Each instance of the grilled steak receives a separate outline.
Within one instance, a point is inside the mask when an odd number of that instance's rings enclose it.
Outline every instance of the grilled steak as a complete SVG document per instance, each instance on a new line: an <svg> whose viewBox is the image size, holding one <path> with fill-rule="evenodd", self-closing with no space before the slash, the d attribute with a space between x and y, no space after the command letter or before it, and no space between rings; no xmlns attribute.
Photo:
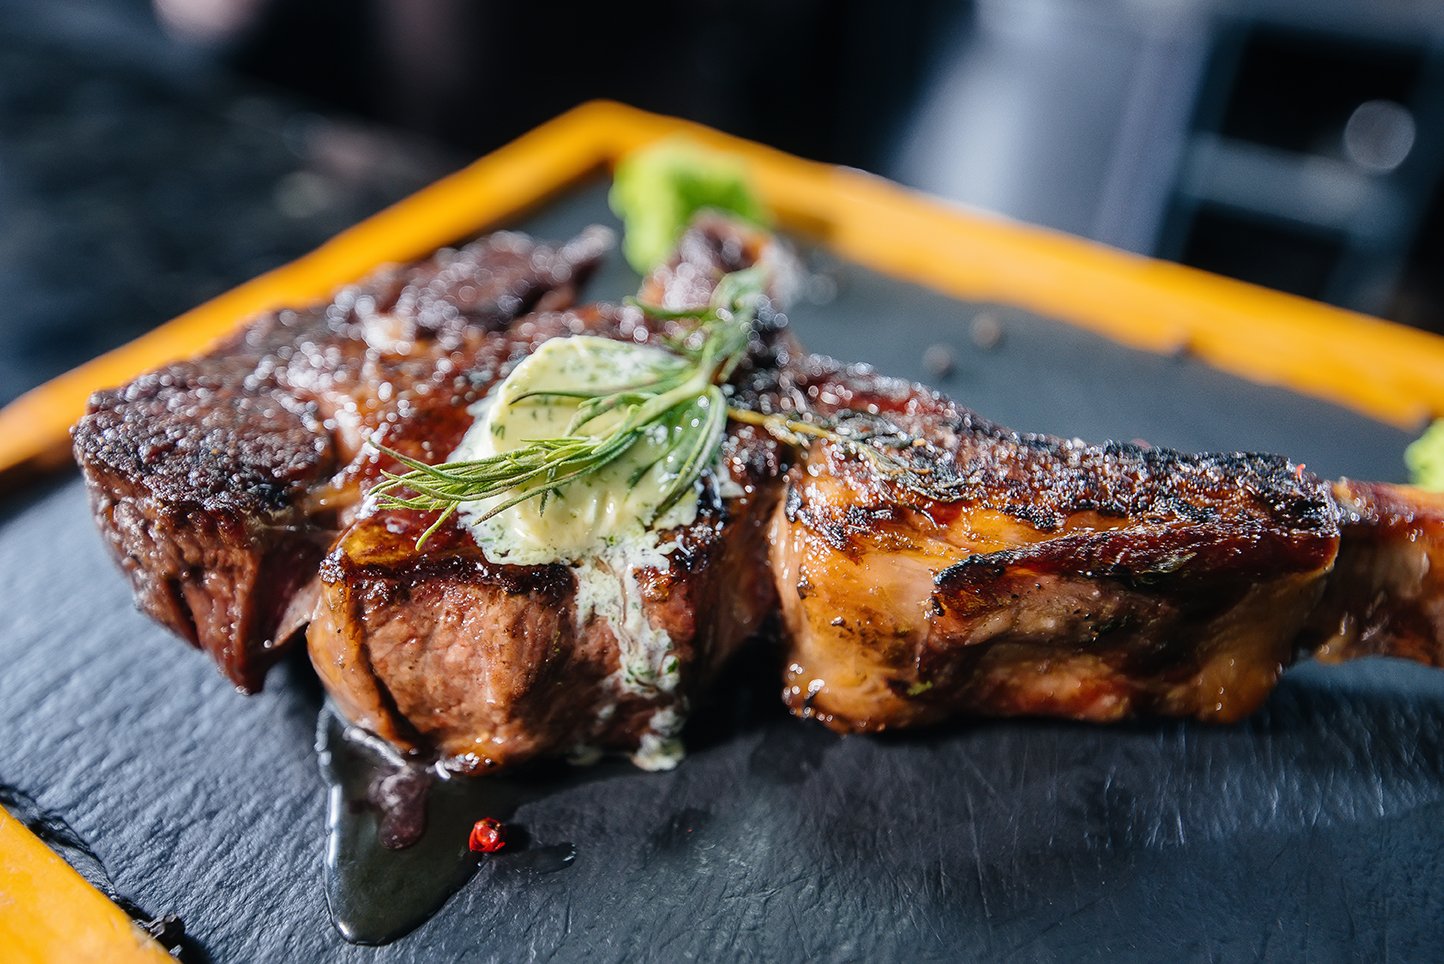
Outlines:
<svg viewBox="0 0 1444 964"><path fill-rule="evenodd" d="M1106 721L1141 712L1231 720L1256 708L1293 654L1293 641L1322 592L1340 540L1327 486L1275 456L1188 456L1130 445L1099 446L1007 432L935 394L861 370L814 362L795 373L793 397L836 400L810 405L822 414L865 407L908 435L931 443L915 457L930 485L949 494L946 502L915 491L827 443L815 446L792 475L774 530L774 565L790 640L785 699L794 712L845 730L868 730L930 722L958 713L1052 715Z"/></svg>
<svg viewBox="0 0 1444 964"><path fill-rule="evenodd" d="M1313 652L1330 661L1380 653L1444 665L1444 501L1404 487L1319 479L1279 456L1189 455L1126 444L1097 445L1008 431L926 389L799 351L776 316L764 310L747 357L731 376L733 405L831 427L833 435L798 452L750 425L730 424L719 464L705 474L696 521L665 533L666 556L635 560L599 555L571 565L498 565L454 518L418 549L430 517L362 501L392 457L362 446L368 436L428 464L446 459L473 424L470 409L547 339L579 334L658 345L680 330L635 308L568 305L603 244L591 234L556 251L507 235L373 278L321 308L264 317L208 355L95 397L75 441L101 524L148 611L213 654L240 687L254 690L279 647L308 619L310 656L330 695L350 718L405 750L434 753L468 773L551 753L624 750L644 765L663 765L690 702L731 654L780 609L786 650L783 698L793 712L846 732L926 724L959 714L1060 716L1105 722L1143 713L1229 721L1255 710L1293 659ZM763 235L714 218L685 234L673 261L643 282L642 299L675 309L707 303L722 275L780 255ZM617 601L614 613L597 604L599 585Z"/></svg>
<svg viewBox="0 0 1444 964"><path fill-rule="evenodd" d="M1331 486L1278 456L1235 454L1186 455L1127 444L1096 445L1007 431L925 389L819 359L809 359L782 375L779 402L826 418L862 409L917 446L907 449L926 486L911 486L826 442L814 446L787 478L787 492L774 521L772 559L789 640L784 699L793 712L841 731L868 731L928 723L956 715L1036 715L1107 721L1138 715L1184 716L1231 722L1256 710L1295 656L1316 652L1330 660L1382 653L1444 666L1444 500L1405 487L1344 482Z"/></svg>
<svg viewBox="0 0 1444 964"><path fill-rule="evenodd" d="M360 449L367 435L409 418L418 402L446 392L472 367L468 352L533 307L563 307L609 243L606 233L589 232L561 249L546 248L515 234L499 234L412 265L385 269L326 304L262 316L197 360L170 365L119 389L97 393L74 431L74 446L101 530L131 581L144 611L208 653L241 690L258 691L266 671L309 615L318 563L365 487Z"/></svg>
<svg viewBox="0 0 1444 964"><path fill-rule="evenodd" d="M720 481L708 473L696 521L666 536L675 545L664 566L613 559L596 566L493 564L462 524L452 521L419 550L416 541L430 520L401 510L367 510L344 532L322 567L322 597L308 634L312 660L327 689L348 717L402 748L436 751L454 768L473 772L547 753L629 750L640 765L666 766L691 699L777 606L767 568L767 529L779 490L782 449L767 435L748 428L729 435L721 464L735 498L719 498ZM435 419L392 437L392 444L404 450L426 441L443 454L457 447L472 420L465 410L546 339L580 333L631 342L656 342L673 327L651 322L635 309L597 307L533 316L492 339L486 362L474 369L470 396L434 403ZM705 222L683 240L677 259L644 282L643 298L677 308L706 304L719 277L764 257L759 238L718 222ZM749 370L772 370L791 345L780 330L763 325L750 355ZM582 578L610 583L623 601L623 619L582 604L578 589Z"/></svg>

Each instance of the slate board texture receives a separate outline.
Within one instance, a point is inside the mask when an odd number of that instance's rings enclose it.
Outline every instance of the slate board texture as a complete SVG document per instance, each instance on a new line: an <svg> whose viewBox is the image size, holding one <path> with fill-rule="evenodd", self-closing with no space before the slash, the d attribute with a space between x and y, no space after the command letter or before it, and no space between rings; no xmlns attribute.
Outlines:
<svg viewBox="0 0 1444 964"><path fill-rule="evenodd" d="M284 664L257 698L235 695L208 662L135 613L122 578L102 549L73 476L0 505L0 777L66 818L103 861L117 888L151 911L180 913L200 948L215 961L300 960L1012 960L1432 958L1444 947L1444 674L1390 661L1292 670L1262 713L1234 727L1171 723L1101 727L1042 721L983 722L891 738L839 738L782 712L774 667L759 653L734 673L736 687L703 714L689 736L693 753L675 772L654 775L615 766L518 812L534 844L574 842L579 856L565 871L538 876L510 871L507 857L492 860L430 923L385 948L346 946L330 926L321 889L324 795L312 747L321 694L303 657ZM1236 380L1188 359L1145 355L1014 309L965 304L821 256L833 297L800 305L790 315L809 347L925 380L924 351L945 345L954 371L934 383L985 414L1018 427L1103 440L1140 438L1180 448L1282 450L1323 474L1397 480L1407 435L1319 402ZM599 184L550 205L521 226L556 239L608 216ZM636 281L616 258L589 289L598 299L625 295ZM980 312L996 321L1002 340L986 351L969 334Z"/></svg>

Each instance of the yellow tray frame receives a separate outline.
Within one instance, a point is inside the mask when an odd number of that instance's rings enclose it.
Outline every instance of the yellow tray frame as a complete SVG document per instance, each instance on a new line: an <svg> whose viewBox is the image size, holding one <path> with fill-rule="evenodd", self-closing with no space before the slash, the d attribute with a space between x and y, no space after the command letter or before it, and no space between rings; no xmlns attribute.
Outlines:
<svg viewBox="0 0 1444 964"><path fill-rule="evenodd" d="M231 290L125 345L50 381L0 410L0 481L67 462L68 433L91 390L119 384L168 362L198 353L246 319L263 311L320 300L383 263L411 260L521 214L648 143L679 134L746 160L758 188L785 228L813 238L837 253L877 270L967 300L1012 305L1102 334L1128 346L1163 353L1189 352L1224 371L1343 405L1392 425L1411 429L1444 413L1444 338L1363 315L952 206L858 171L801 159L703 126L599 100L580 106L337 236L310 254Z"/></svg>
<svg viewBox="0 0 1444 964"><path fill-rule="evenodd" d="M0 806L0 959L16 964L27 962L134 964L174 964L174 959L121 910L7 811Z"/></svg>

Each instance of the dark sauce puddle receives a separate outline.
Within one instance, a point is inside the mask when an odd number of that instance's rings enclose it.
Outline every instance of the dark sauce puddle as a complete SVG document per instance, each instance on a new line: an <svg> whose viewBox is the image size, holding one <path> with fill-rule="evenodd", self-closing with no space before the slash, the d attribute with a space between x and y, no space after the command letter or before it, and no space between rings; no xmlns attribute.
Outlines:
<svg viewBox="0 0 1444 964"><path fill-rule="evenodd" d="M576 858L576 848L569 842L542 845L511 821L518 808L528 802L613 773L619 765L605 764L582 768L559 765L505 775L446 779L421 762L401 762L353 729L326 706L319 715L317 735L318 761L328 791L325 867L325 885L328 908L338 932L350 943L373 945L393 941L424 923L470 880L484 861L494 862L495 883L522 881L567 868ZM467 842L472 825L485 816L507 822L507 849L490 856L470 852Z"/></svg>
<svg viewBox="0 0 1444 964"><path fill-rule="evenodd" d="M352 944L383 944L401 937L427 921L488 862L490 887L518 886L571 865L578 855L573 843L547 840L544 827L534 835L512 821L519 808L529 803L600 779L636 778L640 772L620 758L582 767L547 761L500 775L445 779L422 762L404 762L346 725L327 704L320 712L316 742L321 772L328 789L325 879L327 902L337 930ZM754 754L751 770L764 779L793 784L815 769L838 738L819 728L800 727L788 718L776 696L777 653L761 647L733 661L712 689L719 696L697 708L685 734L690 754L733 740L739 733L768 728L767 748ZM507 823L507 848L491 857L473 853L467 847L472 824L487 816ZM658 833L659 846L678 846L709 817L703 811L686 811Z"/></svg>

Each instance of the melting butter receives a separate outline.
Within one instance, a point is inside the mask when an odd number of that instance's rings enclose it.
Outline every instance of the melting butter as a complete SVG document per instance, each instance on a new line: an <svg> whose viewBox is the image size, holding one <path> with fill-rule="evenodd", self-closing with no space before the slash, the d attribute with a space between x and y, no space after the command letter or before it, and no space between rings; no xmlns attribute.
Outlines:
<svg viewBox="0 0 1444 964"><path fill-rule="evenodd" d="M689 524L696 518L696 499L682 499L656 520L652 520L678 467L666 453L674 434L697 426L686 422L650 432L617 460L549 495L545 502L535 497L475 526L493 561L517 564L576 562L607 547L643 537L648 528L666 529ZM676 356L654 348L590 336L551 339L522 361L478 410L478 419L450 461L479 459L517 449L534 439L565 437L578 408L579 399L532 394L538 392L612 388L645 383L676 372L686 363ZM616 411L598 417L582 429L589 434L602 434L619 423L623 413ZM485 512L489 504L481 501L470 514L475 518Z"/></svg>
<svg viewBox="0 0 1444 964"><path fill-rule="evenodd" d="M667 484L675 476L673 462L665 456L670 431L685 431L687 422L638 440L626 454L589 477L576 480L549 496L545 505L533 498L483 520L493 501L464 504L458 512L489 559L506 565L569 564L575 577L578 624L597 618L606 620L619 644L620 666L608 682L617 701L630 694L662 699L642 736L632 761L646 770L671 769L681 757L682 712L665 700L679 686L679 668L669 635L647 618L637 571L666 568L677 543L670 530L695 522L701 488L654 519ZM532 440L565 436L580 400L532 395L539 391L609 388L647 382L675 372L685 363L674 355L649 347L588 336L551 339L522 361L496 390L471 408L474 423L449 461L475 460L515 449ZM584 429L598 434L617 424L621 413L608 413ZM725 472L718 472L724 497L742 492ZM599 711L603 719L615 712L615 702Z"/></svg>

